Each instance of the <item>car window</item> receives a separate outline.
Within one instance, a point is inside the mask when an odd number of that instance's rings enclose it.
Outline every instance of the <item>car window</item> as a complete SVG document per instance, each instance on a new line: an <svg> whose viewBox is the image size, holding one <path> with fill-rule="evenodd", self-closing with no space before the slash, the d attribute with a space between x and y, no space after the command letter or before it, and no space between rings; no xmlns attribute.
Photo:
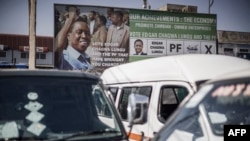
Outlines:
<svg viewBox="0 0 250 141"><path fill-rule="evenodd" d="M109 87L108 89L111 93L114 99L115 102L116 100L117 95L119 88L118 87Z"/></svg>
<svg viewBox="0 0 250 141"><path fill-rule="evenodd" d="M111 112L109 107L107 106L109 106L106 100L103 99L105 99L102 91L100 88L96 88L94 91L93 96L94 94L94 101L96 105L97 112L99 116L105 116L110 117L112 116L112 112Z"/></svg>
<svg viewBox="0 0 250 141"><path fill-rule="evenodd" d="M152 87L150 86L143 86L139 87L137 86L135 87L126 87L122 88L121 96L120 101L118 107L118 112L120 113L122 120L127 120L127 112L128 98L131 93L144 95L150 98L151 90L152 92Z"/></svg>
<svg viewBox="0 0 250 141"><path fill-rule="evenodd" d="M158 118L161 122L165 122L167 118L171 115L178 106L181 101L188 95L188 91L187 88L180 86L165 86L161 88L159 99L158 110Z"/></svg>

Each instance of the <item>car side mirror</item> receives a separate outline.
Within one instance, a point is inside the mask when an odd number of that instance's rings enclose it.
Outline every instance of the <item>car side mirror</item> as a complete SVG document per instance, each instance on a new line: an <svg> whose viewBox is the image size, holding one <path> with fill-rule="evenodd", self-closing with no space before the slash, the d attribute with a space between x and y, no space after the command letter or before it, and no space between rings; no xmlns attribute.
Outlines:
<svg viewBox="0 0 250 141"><path fill-rule="evenodd" d="M133 124L142 124L146 122L147 121L147 117L148 103L149 98L147 96L139 94L133 94L133 93L129 95L127 111L129 126L130 127L132 127Z"/></svg>

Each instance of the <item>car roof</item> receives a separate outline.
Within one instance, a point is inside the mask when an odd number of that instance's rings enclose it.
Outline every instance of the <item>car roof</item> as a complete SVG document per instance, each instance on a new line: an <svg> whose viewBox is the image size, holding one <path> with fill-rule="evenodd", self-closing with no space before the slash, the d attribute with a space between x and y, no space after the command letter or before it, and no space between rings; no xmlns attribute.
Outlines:
<svg viewBox="0 0 250 141"><path fill-rule="evenodd" d="M203 84L207 84L214 83L224 81L230 80L243 79L248 79L250 82L250 68L245 69L239 70L232 72L226 73L220 76L218 76L215 78L210 80Z"/></svg>
<svg viewBox="0 0 250 141"><path fill-rule="evenodd" d="M76 77L80 78L95 79L100 79L100 77L96 75L90 73L79 71L66 70L48 69L36 69L32 70L28 69L0 69L0 77L5 76L41 76L58 77Z"/></svg>
<svg viewBox="0 0 250 141"><path fill-rule="evenodd" d="M214 55L200 54L188 54L184 55L179 55L159 57L137 61L133 62L112 67L105 70L101 76L103 80L104 84L112 84L133 82L154 81L173 80L188 81L193 83L210 79L227 72L231 72L242 69L246 68L250 68L250 61L241 58L230 56L222 55L218 55L212 54Z"/></svg>

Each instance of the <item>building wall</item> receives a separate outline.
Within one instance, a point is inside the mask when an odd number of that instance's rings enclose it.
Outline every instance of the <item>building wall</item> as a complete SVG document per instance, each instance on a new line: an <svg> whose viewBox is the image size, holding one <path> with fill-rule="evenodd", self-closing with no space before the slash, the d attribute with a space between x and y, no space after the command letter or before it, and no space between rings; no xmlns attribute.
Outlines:
<svg viewBox="0 0 250 141"><path fill-rule="evenodd" d="M23 46L28 47L29 45L29 36L27 35L22 35L4 34L0 34L0 45L8 47L8 50L0 50L0 54L2 52L6 52L6 57L0 57L0 61L7 61L13 63L23 63L28 64L28 60L29 56L28 50L24 50L23 47ZM53 37L49 37L40 36L36 37L36 46L41 48L45 48L44 50L36 53L36 65L49 66L53 66L54 62L53 61L54 54L53 45Z"/></svg>
<svg viewBox="0 0 250 141"><path fill-rule="evenodd" d="M222 54L227 55L234 56L250 60L250 33L248 32L243 32L227 31L223 31L219 30L218 32L217 30L218 38L218 54Z"/></svg>
<svg viewBox="0 0 250 141"><path fill-rule="evenodd" d="M161 11L175 12L179 12L192 13L197 13L197 8L199 7L195 6L185 5L171 4L168 4L164 5L157 9Z"/></svg>

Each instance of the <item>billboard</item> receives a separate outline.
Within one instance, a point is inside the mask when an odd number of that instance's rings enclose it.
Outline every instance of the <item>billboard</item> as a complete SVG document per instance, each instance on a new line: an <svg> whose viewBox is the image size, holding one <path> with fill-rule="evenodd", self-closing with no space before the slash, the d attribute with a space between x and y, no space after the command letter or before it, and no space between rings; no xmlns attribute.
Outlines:
<svg viewBox="0 0 250 141"><path fill-rule="evenodd" d="M217 49L216 42L217 26L216 15L210 14L178 13L162 11L158 11L143 9L130 9L114 7L104 7L81 5L76 5L54 4L55 16L55 59L55 66L61 69L81 69L85 70L90 68L99 72L103 72L107 68L118 65L147 58L183 54L217 54ZM85 65L81 65L79 57L84 59ZM89 33L86 33L85 28L89 28ZM74 33L74 27L79 27ZM77 26L71 26L78 22ZM79 23L79 21L86 22L84 23Z"/></svg>

